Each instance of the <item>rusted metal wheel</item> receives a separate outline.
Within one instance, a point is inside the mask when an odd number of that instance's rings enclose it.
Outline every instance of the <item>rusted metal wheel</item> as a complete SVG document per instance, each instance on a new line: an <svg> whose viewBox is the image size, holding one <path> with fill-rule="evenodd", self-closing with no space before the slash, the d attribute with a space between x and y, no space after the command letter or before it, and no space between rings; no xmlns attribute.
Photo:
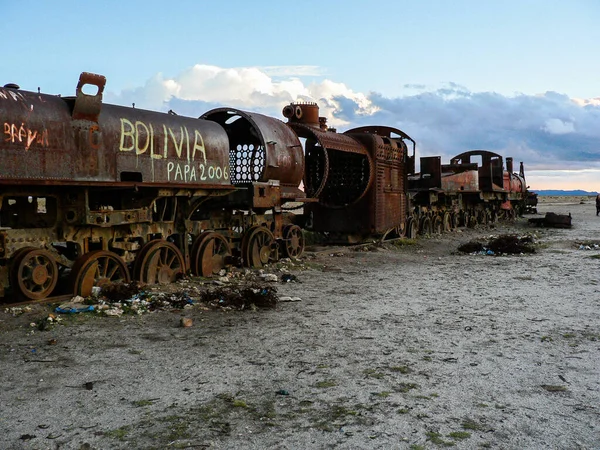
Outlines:
<svg viewBox="0 0 600 450"><path fill-rule="evenodd" d="M462 211L458 214L460 214L460 225L464 227L468 227L470 222L470 217L467 211Z"/></svg>
<svg viewBox="0 0 600 450"><path fill-rule="evenodd" d="M452 213L451 214L451 223L452 229L454 229L458 228L460 221L460 215L458 212L454 212Z"/></svg>
<svg viewBox="0 0 600 450"><path fill-rule="evenodd" d="M230 245L226 238L220 234L215 232L205 232L197 237L192 247L191 256L191 269L193 274L206 277L210 277L219 273L227 264L227 258L232 254Z"/></svg>
<svg viewBox="0 0 600 450"><path fill-rule="evenodd" d="M245 265L249 267L261 267L271 262L277 261L278 257L278 249L273 235L270 230L262 226L257 226L249 229L244 237L242 244L242 255Z"/></svg>
<svg viewBox="0 0 600 450"><path fill-rule="evenodd" d="M445 212L444 212L442 221L443 225L443 231L446 232L450 232L452 228L452 219L451 214L447 211Z"/></svg>
<svg viewBox="0 0 600 450"><path fill-rule="evenodd" d="M417 237L418 231L418 224L416 220L412 217L407 218L406 227L406 236L410 239L414 239Z"/></svg>
<svg viewBox="0 0 600 450"><path fill-rule="evenodd" d="M110 283L121 282L126 283L131 280L128 268L123 260L115 253L109 251L97 250L83 255L76 260L71 271L71 283L74 295L79 295L83 297L87 297L91 295L94 287L102 287Z"/></svg>
<svg viewBox="0 0 600 450"><path fill-rule="evenodd" d="M284 242L283 248L287 257L294 258L298 258L302 255L305 246L305 242L302 230L299 226L295 225L289 225L284 228L283 232L283 236Z"/></svg>
<svg viewBox="0 0 600 450"><path fill-rule="evenodd" d="M58 267L55 259L49 251L42 249L28 248L24 248L17 251L13 260L13 265L11 271L11 283L14 287L17 296L30 300L38 300L43 299L50 295L57 283L58 279Z"/></svg>
<svg viewBox="0 0 600 450"><path fill-rule="evenodd" d="M476 214L477 222L478 224L483 225L487 225L488 221L487 213L486 210L481 209L483 210L478 210Z"/></svg>
<svg viewBox="0 0 600 450"><path fill-rule="evenodd" d="M185 265L183 256L175 244L160 239L151 241L144 245L140 250L134 266L134 276L136 280L146 284L167 284L176 281L177 277L181 274L185 273Z"/></svg>
<svg viewBox="0 0 600 450"><path fill-rule="evenodd" d="M433 218L432 225L432 230L433 234L441 235L444 229L443 222L442 218L438 215L437 215Z"/></svg>
<svg viewBox="0 0 600 450"><path fill-rule="evenodd" d="M422 235L431 235L432 233L432 222L430 217L426 216L421 219L420 223L420 227L419 227L421 236Z"/></svg>

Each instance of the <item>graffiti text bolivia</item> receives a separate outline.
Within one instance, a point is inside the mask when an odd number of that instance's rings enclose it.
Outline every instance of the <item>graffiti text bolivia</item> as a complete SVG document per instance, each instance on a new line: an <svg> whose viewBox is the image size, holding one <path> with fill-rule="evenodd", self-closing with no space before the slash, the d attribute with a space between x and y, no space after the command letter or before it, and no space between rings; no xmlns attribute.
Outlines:
<svg viewBox="0 0 600 450"><path fill-rule="evenodd" d="M205 146L201 133L197 130L189 131L187 127L181 126L176 130L161 124L163 140L161 143L152 124L147 124L141 121L134 122L121 117L120 151L134 151L137 155L148 154L152 160L167 159L175 159L175 161L167 161L167 176L169 180L193 181L211 179L228 179L227 168L218 167L208 164ZM200 154L201 161L196 168L195 162L198 154ZM180 162L176 160L185 160Z"/></svg>

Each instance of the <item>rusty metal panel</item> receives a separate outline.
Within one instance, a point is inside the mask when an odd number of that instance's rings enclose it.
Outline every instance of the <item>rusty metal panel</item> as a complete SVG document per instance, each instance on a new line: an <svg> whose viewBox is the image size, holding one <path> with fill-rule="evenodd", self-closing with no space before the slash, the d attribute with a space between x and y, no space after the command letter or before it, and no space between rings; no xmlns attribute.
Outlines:
<svg viewBox="0 0 600 450"><path fill-rule="evenodd" d="M104 105L99 121L99 126L102 131L102 144L97 156L99 167L106 167L110 174L104 173L114 181L133 181L172 186L231 186L230 182L228 137L222 127L213 122L186 117L112 105ZM115 158L113 163L110 158Z"/></svg>
<svg viewBox="0 0 600 450"><path fill-rule="evenodd" d="M66 103L59 97L0 87L0 123L2 127L2 137L0 141L0 150L2 157L0 168L0 183L10 183L28 180L46 184L58 183L73 178L72 156L75 152L73 133L70 124L71 118L70 111Z"/></svg>
<svg viewBox="0 0 600 450"><path fill-rule="evenodd" d="M281 204L281 190L279 185L267 183L253 183L253 190L252 203L255 208L270 208Z"/></svg>
<svg viewBox="0 0 600 450"><path fill-rule="evenodd" d="M463 172L448 174L442 177L441 182L441 188L446 191L452 192L461 191L473 192L474 191L479 191L479 179L477 170L468 170Z"/></svg>
<svg viewBox="0 0 600 450"><path fill-rule="evenodd" d="M229 138L230 145L229 150L231 171L233 184L248 184L254 182L267 182L273 179L279 180L283 191L287 188L297 188L302 180L304 164L304 156L301 144L295 133L284 123L280 120L257 113L253 113L232 108L218 108L205 113L201 118L220 124L225 130Z"/></svg>

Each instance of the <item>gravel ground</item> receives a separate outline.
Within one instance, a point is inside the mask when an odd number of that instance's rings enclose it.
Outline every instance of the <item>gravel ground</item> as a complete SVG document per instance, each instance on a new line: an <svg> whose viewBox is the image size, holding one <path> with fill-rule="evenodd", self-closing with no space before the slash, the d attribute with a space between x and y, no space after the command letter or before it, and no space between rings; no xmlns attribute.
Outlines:
<svg viewBox="0 0 600 450"><path fill-rule="evenodd" d="M130 449L134 448L305 449L428 449L437 447L523 449L600 449L600 248L599 221L592 198L543 198L538 212L572 213L573 229L542 229L529 226L526 219L487 230L463 230L416 242L369 249L317 249L303 257L307 269L294 272L300 283L276 283L279 296L301 297L301 302L280 302L276 308L240 311L210 310L197 306L188 309L111 317L90 313L72 314L44 331L30 325L49 315L51 306L37 306L19 316L0 311L0 449ZM457 253L459 244L505 233L533 234L538 242L535 254L496 256ZM192 327L180 327L182 316L193 320Z"/></svg>

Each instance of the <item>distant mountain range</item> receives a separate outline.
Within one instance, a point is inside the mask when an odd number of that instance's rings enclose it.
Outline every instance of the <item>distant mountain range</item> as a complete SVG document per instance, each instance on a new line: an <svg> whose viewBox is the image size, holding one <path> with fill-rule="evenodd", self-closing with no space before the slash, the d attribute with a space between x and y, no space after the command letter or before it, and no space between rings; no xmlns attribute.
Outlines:
<svg viewBox="0 0 600 450"><path fill-rule="evenodd" d="M531 191L536 193L540 196L594 196L598 194L598 192L594 191L589 192L584 190L539 190L531 189Z"/></svg>

